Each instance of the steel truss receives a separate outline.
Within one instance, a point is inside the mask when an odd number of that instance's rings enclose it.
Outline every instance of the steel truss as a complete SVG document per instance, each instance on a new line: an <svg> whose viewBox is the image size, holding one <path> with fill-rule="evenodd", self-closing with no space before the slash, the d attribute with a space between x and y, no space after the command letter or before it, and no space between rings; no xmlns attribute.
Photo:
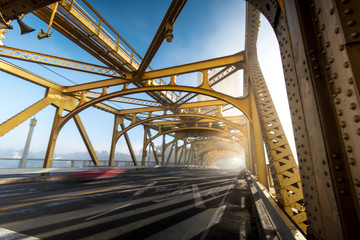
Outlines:
<svg viewBox="0 0 360 240"><path fill-rule="evenodd" d="M11 47L0 47L0 56L111 77L113 78L71 86L63 86L0 59L0 70L40 86L45 90L42 98L0 125L0 136L4 135L46 107L53 105L56 109L43 167L51 167L57 138L63 126L73 118L94 164L99 164L98 158L80 118L78 114L92 106L114 115L113 135L110 150L109 166L113 164L116 144L120 137L124 136L134 165L146 165L147 148L150 143L156 165L202 165L215 166L219 159L229 156L246 155L246 167L267 188L269 175L266 164L264 148L265 144L278 203L299 227L312 239L360 239L358 228L360 224L360 169L358 165L360 150L357 146L360 140L359 85L360 67L358 69L360 36L359 1L311 0L298 1L268 0L248 0L246 39L245 51L229 56L162 69L153 70L149 65L167 34L171 33L173 25L185 4L186 0L174 0L169 9L144 59L135 51L87 1L64 0L46 7L42 7L55 1L42 0L28 8L37 16L105 65L101 66ZM299 163L297 164L292 154L263 77L258 63L256 45L259 23L259 11L268 19L274 30L279 43L292 119ZM235 98L214 90L213 86L240 69L244 69L244 96ZM143 149L141 163L136 158L128 133L131 128L144 125ZM177 76L192 72L201 72L203 76L202 84L197 87L183 86L176 81ZM117 109L104 103L108 101L128 103L146 107L130 109ZM223 112L233 108L239 109L243 115L232 117L224 117ZM0 12L10 12L6 21L14 19L18 16L4 3ZM199 94L212 97L217 100L189 102ZM161 154L155 149L154 140L159 137L163 137ZM210 69L224 67L218 74L209 79L208 73ZM128 95L145 93L153 99L132 98ZM13 6L21 5L23 0L15 0ZM91 11L86 13L82 7L83 3ZM172 141L166 142L167 136ZM164 81L165 76L170 82Z"/></svg>

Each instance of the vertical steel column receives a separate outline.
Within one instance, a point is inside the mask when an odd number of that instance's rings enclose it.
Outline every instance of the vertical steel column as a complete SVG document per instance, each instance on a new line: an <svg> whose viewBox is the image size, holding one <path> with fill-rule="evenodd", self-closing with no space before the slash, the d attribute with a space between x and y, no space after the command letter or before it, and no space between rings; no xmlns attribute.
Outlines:
<svg viewBox="0 0 360 240"><path fill-rule="evenodd" d="M46 152L44 160L43 168L50 168L52 164L52 162L55 146L58 135L61 128L58 127L60 123L63 109L61 108L56 108L56 113L55 111L54 119L50 135Z"/></svg>
<svg viewBox="0 0 360 240"><path fill-rule="evenodd" d="M114 164L115 153L117 140L118 140L118 130L120 126L120 122L121 124L123 121L123 117L120 116L116 114L114 116L114 123L112 139L110 150L109 161L108 165L111 166Z"/></svg>
<svg viewBox="0 0 360 240"><path fill-rule="evenodd" d="M166 150L165 148L166 144L165 142L166 138L166 134L163 134L162 149L162 155L161 162L161 166L164 166L165 164L165 150Z"/></svg>
<svg viewBox="0 0 360 240"><path fill-rule="evenodd" d="M179 141L175 140L175 154L174 165L178 165L178 142Z"/></svg>
<svg viewBox="0 0 360 240"><path fill-rule="evenodd" d="M256 166L258 179L261 184L268 189L268 180L266 168L266 162L264 150L264 143L263 136L261 128L260 123L258 112L253 92L253 88L249 85L249 91L250 103L251 113L253 132L254 134L255 150ZM279 195L280 193L280 189L277 189L278 193Z"/></svg>
<svg viewBox="0 0 360 240"><path fill-rule="evenodd" d="M171 148L167 158L166 165L167 167L168 165L174 149L174 143L169 145L170 147Z"/></svg>
<svg viewBox="0 0 360 240"><path fill-rule="evenodd" d="M92 145L84 127L80 118L79 115L75 115L73 118L79 131L89 153L93 163L96 165L100 165L100 163L95 151Z"/></svg>
<svg viewBox="0 0 360 240"><path fill-rule="evenodd" d="M149 129L149 127L145 125L144 126L144 131L143 146L142 157L142 161L141 165L144 166L145 166L145 162L147 154L147 150L146 150L148 143L147 137Z"/></svg>

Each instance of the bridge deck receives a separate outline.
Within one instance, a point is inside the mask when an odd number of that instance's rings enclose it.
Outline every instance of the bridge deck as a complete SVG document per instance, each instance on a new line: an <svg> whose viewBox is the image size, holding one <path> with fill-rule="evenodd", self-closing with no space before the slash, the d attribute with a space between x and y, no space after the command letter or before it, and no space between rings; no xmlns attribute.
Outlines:
<svg viewBox="0 0 360 240"><path fill-rule="evenodd" d="M0 237L22 234L36 238L67 239L212 239L259 239L261 223L261 218L255 208L257 198L254 194L249 176L234 170L204 169L154 169L156 170L128 171L119 177L100 181L88 181L82 182L70 180L17 184L0 186L0 224L3 228L0 232ZM270 233L276 237L276 230Z"/></svg>

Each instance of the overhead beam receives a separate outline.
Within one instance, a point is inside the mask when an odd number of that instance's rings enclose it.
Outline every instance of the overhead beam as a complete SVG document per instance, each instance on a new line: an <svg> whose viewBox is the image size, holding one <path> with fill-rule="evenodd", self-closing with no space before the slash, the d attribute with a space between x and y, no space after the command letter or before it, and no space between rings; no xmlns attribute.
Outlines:
<svg viewBox="0 0 360 240"><path fill-rule="evenodd" d="M136 73L137 78L142 76L142 75L146 70L160 47L165 38L165 36L168 32L171 33L172 31L172 27L180 13L187 1L188 0L173 0L156 33L143 59Z"/></svg>
<svg viewBox="0 0 360 240"><path fill-rule="evenodd" d="M218 67L222 67L228 65L243 62L245 59L244 51L243 51L236 54L228 56L216 58L188 64L162 69L146 72L143 74L142 78L143 80L150 79L158 78L168 76L189 73L204 70Z"/></svg>
<svg viewBox="0 0 360 240"><path fill-rule="evenodd" d="M50 88L51 88L58 91L63 91L63 86L60 85L52 82L35 74L25 70L12 64L0 59L0 70L21 78L25 80L36 84L43 87Z"/></svg>
<svg viewBox="0 0 360 240"><path fill-rule="evenodd" d="M108 67L74 60L55 56L41 53L34 52L27 50L20 49L6 46L0 46L0 56L24 61L44 64L52 66L57 67L79 71L85 72L93 74L116 77L120 77L121 74L114 69Z"/></svg>

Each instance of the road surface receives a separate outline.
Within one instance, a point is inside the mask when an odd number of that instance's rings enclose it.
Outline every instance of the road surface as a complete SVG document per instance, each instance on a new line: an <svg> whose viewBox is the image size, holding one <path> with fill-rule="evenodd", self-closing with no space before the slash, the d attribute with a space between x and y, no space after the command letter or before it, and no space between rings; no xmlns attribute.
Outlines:
<svg viewBox="0 0 360 240"><path fill-rule="evenodd" d="M111 179L81 182L72 180L8 185L0 187L0 239L21 239L22 235L34 239L152 239L156 240L165 239L258 239L257 232L248 185L239 170L203 169L159 169L155 170L129 171L118 177Z"/></svg>

